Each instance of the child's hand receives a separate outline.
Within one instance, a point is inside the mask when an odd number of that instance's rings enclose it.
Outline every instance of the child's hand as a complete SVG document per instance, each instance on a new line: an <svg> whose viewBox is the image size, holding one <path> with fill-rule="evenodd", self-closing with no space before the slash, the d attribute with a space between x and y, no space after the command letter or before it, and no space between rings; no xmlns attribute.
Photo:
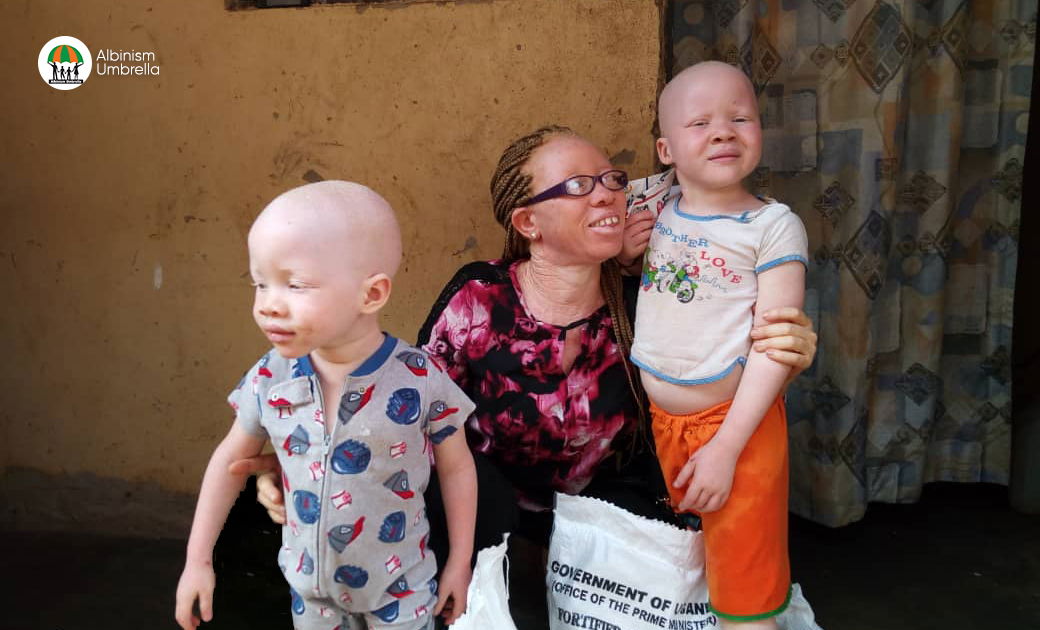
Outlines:
<svg viewBox="0 0 1040 630"><path fill-rule="evenodd" d="M212 601L215 584L215 573L210 565L187 564L182 574L176 592L176 600L175 617L182 630L195 630L203 620L208 622L212 620ZM194 606L198 599L201 620L194 615Z"/></svg>
<svg viewBox="0 0 1040 630"><path fill-rule="evenodd" d="M677 507L679 511L692 509L702 513L717 511L725 504L731 491L735 468L739 452L734 453L714 440L710 440L694 453L680 471L673 483L673 487L680 488L689 483L689 486L682 500Z"/></svg>
<svg viewBox="0 0 1040 630"><path fill-rule="evenodd" d="M645 209L631 214L626 220L623 235L623 245L621 253L617 257L618 262L625 268L632 266L643 254L648 244L656 219L653 212Z"/></svg>
<svg viewBox="0 0 1040 630"><path fill-rule="evenodd" d="M442 614L445 625L451 625L466 611L468 588L472 576L472 572L467 559L463 562L458 562L453 565L450 561L445 567L440 577L438 588L438 600L434 610L434 615Z"/></svg>

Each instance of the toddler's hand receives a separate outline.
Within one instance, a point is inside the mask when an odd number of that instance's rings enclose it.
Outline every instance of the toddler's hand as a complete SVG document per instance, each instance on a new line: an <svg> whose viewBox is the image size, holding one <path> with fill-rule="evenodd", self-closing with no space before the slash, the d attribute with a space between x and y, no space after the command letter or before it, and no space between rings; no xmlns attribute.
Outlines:
<svg viewBox="0 0 1040 630"><path fill-rule="evenodd" d="M643 254L648 244L656 219L654 213L648 210L643 210L631 214L626 220L623 235L623 245L621 253L616 257L623 267L628 267L634 264Z"/></svg>
<svg viewBox="0 0 1040 630"><path fill-rule="evenodd" d="M677 507L679 511L694 509L700 513L707 513L719 510L726 502L731 491L735 467L739 453L733 453L710 440L693 454L680 471L673 484L678 489L689 483L686 493Z"/></svg>
<svg viewBox="0 0 1040 630"><path fill-rule="evenodd" d="M195 630L203 620L207 622L212 621L212 601L215 584L215 575L211 566L203 566L190 564L185 566L177 587L176 597L175 617L182 630ZM201 620L194 615L194 606L198 599Z"/></svg>
<svg viewBox="0 0 1040 630"><path fill-rule="evenodd" d="M451 625L466 611L467 603L468 587L473 574L467 562L453 564L449 563L442 572L438 586L438 600L434 610L434 615L442 614L445 625Z"/></svg>

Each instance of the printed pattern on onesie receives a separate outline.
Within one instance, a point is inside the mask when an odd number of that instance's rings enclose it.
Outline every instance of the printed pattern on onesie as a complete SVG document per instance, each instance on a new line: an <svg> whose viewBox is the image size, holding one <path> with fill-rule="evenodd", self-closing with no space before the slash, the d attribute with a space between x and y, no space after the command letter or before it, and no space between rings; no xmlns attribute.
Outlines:
<svg viewBox="0 0 1040 630"><path fill-rule="evenodd" d="M371 613L386 623L401 622L431 613L436 599L435 560L427 545L429 529L423 496L431 473L432 447L456 432L472 411L474 405L427 354L386 334L382 346L349 376L337 409L323 410L320 382L308 357L285 359L273 350L256 362L228 398L245 430L271 439L280 463L288 517L277 562L290 585L293 614L303 615L309 607L332 600L349 613ZM336 414L330 430L326 431L326 413Z"/></svg>

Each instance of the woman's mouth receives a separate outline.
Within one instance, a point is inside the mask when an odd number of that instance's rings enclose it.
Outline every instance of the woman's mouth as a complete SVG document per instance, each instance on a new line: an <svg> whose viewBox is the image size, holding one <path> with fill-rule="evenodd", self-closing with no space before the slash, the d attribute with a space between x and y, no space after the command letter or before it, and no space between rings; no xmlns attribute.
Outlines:
<svg viewBox="0 0 1040 630"><path fill-rule="evenodd" d="M612 227L618 225L620 221L619 217L615 215L611 215L589 224L589 227L597 228L600 227Z"/></svg>

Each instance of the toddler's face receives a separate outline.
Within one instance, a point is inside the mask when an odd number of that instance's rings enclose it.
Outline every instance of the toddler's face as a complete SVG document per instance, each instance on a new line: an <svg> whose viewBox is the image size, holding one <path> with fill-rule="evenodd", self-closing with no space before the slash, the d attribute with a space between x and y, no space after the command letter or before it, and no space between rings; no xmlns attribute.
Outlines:
<svg viewBox="0 0 1040 630"><path fill-rule="evenodd" d="M351 242L329 237L317 231L270 221L255 225L249 236L250 270L255 287L253 313L255 321L267 338L282 356L292 358L303 356L315 350L333 351L351 340L363 301L364 275L357 264L351 264Z"/></svg>
<svg viewBox="0 0 1040 630"><path fill-rule="evenodd" d="M762 141L757 101L749 82L735 69L724 67L711 67L689 75L667 95L668 103L663 98L661 115L663 136L659 143L662 162L674 164L683 183L704 190L718 191L741 186L741 182L756 168L761 156Z"/></svg>

